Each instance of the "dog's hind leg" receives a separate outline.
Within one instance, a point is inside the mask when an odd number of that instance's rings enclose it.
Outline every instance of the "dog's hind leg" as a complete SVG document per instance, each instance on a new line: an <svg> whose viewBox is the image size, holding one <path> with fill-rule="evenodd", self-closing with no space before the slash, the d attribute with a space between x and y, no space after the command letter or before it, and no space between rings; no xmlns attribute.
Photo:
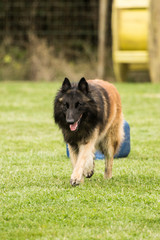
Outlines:
<svg viewBox="0 0 160 240"><path fill-rule="evenodd" d="M123 139L124 134L123 127L123 122L119 122L121 123L116 124L110 128L107 134L107 136L106 140L103 144L106 142L106 152L105 157L106 155L105 166L105 170L104 177L105 179L109 179L112 178L112 172L113 162L114 156L117 152Z"/></svg>
<svg viewBox="0 0 160 240"><path fill-rule="evenodd" d="M107 158L106 157L105 164L105 169L104 178L107 179L111 179L112 178L112 174L113 160L113 155L111 158L111 156Z"/></svg>

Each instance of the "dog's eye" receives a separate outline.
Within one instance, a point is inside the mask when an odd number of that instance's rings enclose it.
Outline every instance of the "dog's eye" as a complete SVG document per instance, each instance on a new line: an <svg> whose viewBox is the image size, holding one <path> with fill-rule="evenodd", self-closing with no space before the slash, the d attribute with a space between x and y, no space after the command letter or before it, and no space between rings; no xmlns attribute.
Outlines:
<svg viewBox="0 0 160 240"><path fill-rule="evenodd" d="M75 108L77 108L81 105L80 102L76 102L75 104Z"/></svg>
<svg viewBox="0 0 160 240"><path fill-rule="evenodd" d="M65 104L64 102L64 106L68 109L69 107L69 103L67 101Z"/></svg>

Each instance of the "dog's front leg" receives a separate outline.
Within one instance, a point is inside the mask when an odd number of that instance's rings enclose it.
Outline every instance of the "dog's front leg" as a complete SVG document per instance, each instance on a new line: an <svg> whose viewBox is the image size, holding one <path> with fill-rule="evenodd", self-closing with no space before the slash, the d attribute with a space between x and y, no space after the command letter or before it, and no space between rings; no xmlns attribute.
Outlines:
<svg viewBox="0 0 160 240"><path fill-rule="evenodd" d="M83 173L84 175L86 168L86 164L87 166L90 161L90 165L94 166L93 165L93 160L95 145L95 139L93 139L93 140L86 144L82 145L79 146L79 152L77 160L75 167L71 176L71 178L70 182L72 186L74 186L78 185L82 182L84 178Z"/></svg>
<svg viewBox="0 0 160 240"><path fill-rule="evenodd" d="M72 166L74 170L77 161L78 153L78 147L73 146L69 144L68 143L69 152L72 165Z"/></svg>

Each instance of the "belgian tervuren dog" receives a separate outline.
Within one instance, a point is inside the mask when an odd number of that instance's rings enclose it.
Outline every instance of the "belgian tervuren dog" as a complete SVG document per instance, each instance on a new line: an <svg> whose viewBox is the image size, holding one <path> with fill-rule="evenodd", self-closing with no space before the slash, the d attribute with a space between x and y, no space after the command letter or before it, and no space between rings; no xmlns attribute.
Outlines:
<svg viewBox="0 0 160 240"><path fill-rule="evenodd" d="M73 170L70 182L72 186L79 185L84 180L84 176L88 178L92 176L94 172L94 153L97 148L106 156L105 165L105 170L104 177L108 179L112 178L112 172L113 158L119 148L124 136L123 125L123 117L120 96L115 87L111 84L102 80L90 80L86 81L84 77L77 83L72 83L65 77L61 88L57 94L54 103L54 119L61 129L65 140L68 144Z"/></svg>

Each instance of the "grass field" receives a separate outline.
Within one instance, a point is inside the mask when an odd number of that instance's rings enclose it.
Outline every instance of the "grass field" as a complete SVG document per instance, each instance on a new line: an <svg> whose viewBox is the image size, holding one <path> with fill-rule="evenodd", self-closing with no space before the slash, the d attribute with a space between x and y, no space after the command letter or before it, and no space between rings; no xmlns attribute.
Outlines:
<svg viewBox="0 0 160 240"><path fill-rule="evenodd" d="M113 179L107 181L103 179L104 165L104 160L96 161L95 175L90 179L86 179L84 184L75 188L71 187L69 183L71 172L71 164L66 156L65 147L61 133L55 125L52 118L52 102L60 83L37 83L27 82L23 83L1 82L0 87L0 189L0 207L1 211L0 220L0 240L33 240L64 239L89 240L93 239L110 240L121 240L140 239L160 240L160 85L142 84L116 84L121 95L125 119L129 122L131 129L131 152L128 158L114 160Z"/></svg>

